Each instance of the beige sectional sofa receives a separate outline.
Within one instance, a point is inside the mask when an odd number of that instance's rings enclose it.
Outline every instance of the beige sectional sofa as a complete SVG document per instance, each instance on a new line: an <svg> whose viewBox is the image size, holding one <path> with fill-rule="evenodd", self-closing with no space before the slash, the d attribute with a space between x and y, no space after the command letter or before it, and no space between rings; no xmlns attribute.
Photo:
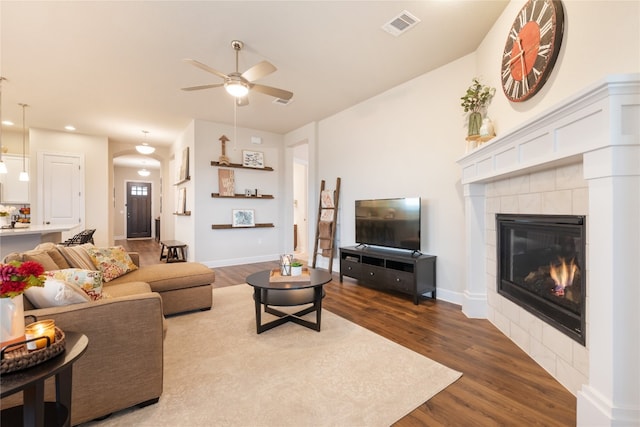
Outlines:
<svg viewBox="0 0 640 427"><path fill-rule="evenodd" d="M58 307L34 308L25 297L25 315L33 315L40 319L54 319L57 326L63 330L82 332L89 338L88 351L74 364L73 377L71 425L77 425L135 405L144 406L157 402L162 393L163 381L163 359L164 315L212 308L212 284L216 278L214 272L202 264L187 262L144 266L104 284L103 291L109 298ZM35 259L45 251L55 255L55 247L48 245L35 250L9 256L3 261ZM6 408L22 403L22 395L16 394L1 400L1 407ZM46 383L46 400L55 401L55 387L52 379ZM131 259L138 264L138 254L130 253Z"/></svg>

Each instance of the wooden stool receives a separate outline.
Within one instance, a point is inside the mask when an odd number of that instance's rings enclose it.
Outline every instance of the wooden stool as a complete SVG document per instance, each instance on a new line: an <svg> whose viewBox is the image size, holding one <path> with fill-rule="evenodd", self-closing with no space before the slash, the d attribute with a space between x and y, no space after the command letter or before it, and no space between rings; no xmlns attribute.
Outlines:
<svg viewBox="0 0 640 427"><path fill-rule="evenodd" d="M187 245L179 241L171 240L161 241L161 248L160 261L166 260L167 263L178 262L186 262L185 249ZM166 247L166 253L164 252Z"/></svg>

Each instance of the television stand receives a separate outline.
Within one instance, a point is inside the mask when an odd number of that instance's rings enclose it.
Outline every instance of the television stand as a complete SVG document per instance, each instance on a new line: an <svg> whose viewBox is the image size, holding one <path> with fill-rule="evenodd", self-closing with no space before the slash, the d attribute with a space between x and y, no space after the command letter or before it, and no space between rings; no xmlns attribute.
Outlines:
<svg viewBox="0 0 640 427"><path fill-rule="evenodd" d="M383 290L394 290L413 296L414 304L418 305L421 295L430 291L432 299L436 299L436 256L421 254L396 252L380 248L353 246L340 248L340 282L344 281L343 276L351 277L366 286Z"/></svg>

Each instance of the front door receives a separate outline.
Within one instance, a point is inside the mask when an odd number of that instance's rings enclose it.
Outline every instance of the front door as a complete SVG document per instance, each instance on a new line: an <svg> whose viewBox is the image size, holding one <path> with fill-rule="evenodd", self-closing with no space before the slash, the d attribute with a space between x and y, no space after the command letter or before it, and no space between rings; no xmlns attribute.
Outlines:
<svg viewBox="0 0 640 427"><path fill-rule="evenodd" d="M151 183L135 182L127 182L127 200L126 204L127 218L127 238L140 238L151 237Z"/></svg>

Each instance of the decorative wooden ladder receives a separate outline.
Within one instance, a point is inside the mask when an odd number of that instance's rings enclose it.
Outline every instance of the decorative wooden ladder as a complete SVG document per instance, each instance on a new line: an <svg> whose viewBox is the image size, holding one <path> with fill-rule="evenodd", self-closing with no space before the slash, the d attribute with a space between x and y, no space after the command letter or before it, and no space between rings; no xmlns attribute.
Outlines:
<svg viewBox="0 0 640 427"><path fill-rule="evenodd" d="M317 224L315 236L314 249L312 267L316 268L317 255L329 257L329 265L328 270L331 274L334 255L334 248L338 209L341 179L338 177L336 181L336 187L333 193L333 197L328 196L325 190L325 181L321 180L320 194L318 208Z"/></svg>

